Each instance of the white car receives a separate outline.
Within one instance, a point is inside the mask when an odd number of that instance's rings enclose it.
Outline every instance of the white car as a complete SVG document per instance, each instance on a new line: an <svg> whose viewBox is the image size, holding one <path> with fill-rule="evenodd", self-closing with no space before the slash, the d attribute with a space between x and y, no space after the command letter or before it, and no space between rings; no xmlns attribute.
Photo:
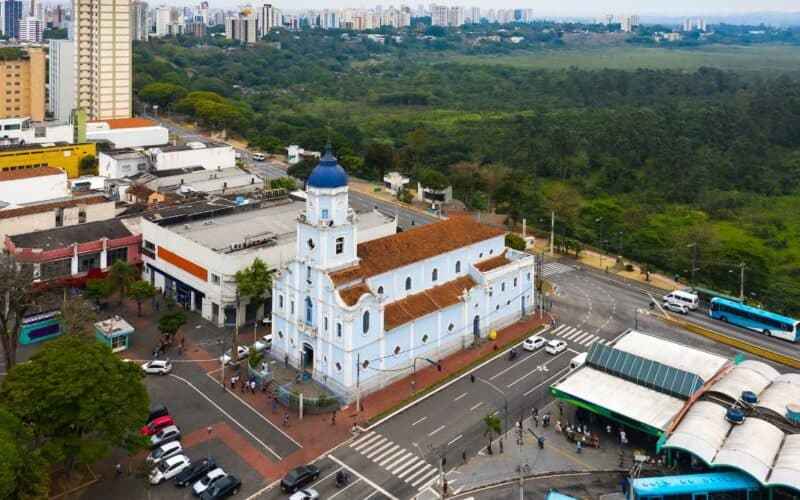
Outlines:
<svg viewBox="0 0 800 500"><path fill-rule="evenodd" d="M175 455L161 461L156 468L152 470L149 476L149 480L151 484L156 485L166 480L170 480L191 465L189 458L181 454L179 455Z"/></svg>
<svg viewBox="0 0 800 500"><path fill-rule="evenodd" d="M221 468L218 467L210 471L193 485L193 492L196 496L200 496L204 492L211 486L213 482L223 477L227 476L227 473Z"/></svg>
<svg viewBox="0 0 800 500"><path fill-rule="evenodd" d="M168 426L163 428L155 434L150 437L152 447L157 447L169 442L176 441L180 440L181 434L180 430L177 426L173 425Z"/></svg>
<svg viewBox="0 0 800 500"><path fill-rule="evenodd" d="M171 361L167 359L168 360L152 360L144 363L141 367L144 372L148 374L165 375L171 372L173 367Z"/></svg>
<svg viewBox="0 0 800 500"><path fill-rule="evenodd" d="M567 343L562 340L553 339L548 342L545 348L546 352L553 355L557 355L567 349Z"/></svg>
<svg viewBox="0 0 800 500"><path fill-rule="evenodd" d="M668 310L680 314L687 315L689 311L688 307L678 303L669 301L663 303L663 307Z"/></svg>
<svg viewBox="0 0 800 500"><path fill-rule="evenodd" d="M261 352L265 350L269 350L271 349L273 337L272 334L267 334L259 339L253 344L253 348L254 348L256 352Z"/></svg>
<svg viewBox="0 0 800 500"><path fill-rule="evenodd" d="M316 490L309 488L303 489L297 491L289 497L289 500L316 500L320 499L319 494Z"/></svg>
<svg viewBox="0 0 800 500"><path fill-rule="evenodd" d="M176 441L171 441L156 448L150 453L146 459L146 462L152 465L156 465L167 458L181 454L183 450L180 442Z"/></svg>
<svg viewBox="0 0 800 500"><path fill-rule="evenodd" d="M266 156L262 153L253 153L252 156L253 160L260 162L263 162L266 158Z"/></svg>
<svg viewBox="0 0 800 500"><path fill-rule="evenodd" d="M528 351L534 351L544 346L546 342L544 338L537 336L532 336L528 338L523 342L523 348Z"/></svg>
<svg viewBox="0 0 800 500"><path fill-rule="evenodd" d="M238 345L237 348L237 361L240 361L246 358L249 354L249 350L246 346ZM231 361L230 353L231 355L231 351L229 348L219 359L223 364L228 365Z"/></svg>

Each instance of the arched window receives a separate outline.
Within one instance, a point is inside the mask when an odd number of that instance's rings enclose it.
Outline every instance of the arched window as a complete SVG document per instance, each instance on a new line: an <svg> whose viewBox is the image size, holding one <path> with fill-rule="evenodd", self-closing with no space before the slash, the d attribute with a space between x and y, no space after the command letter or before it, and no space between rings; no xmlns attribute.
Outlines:
<svg viewBox="0 0 800 500"><path fill-rule="evenodd" d="M459 261L457 261L455 265L455 271L456 273L460 273L461 271L461 262Z"/></svg>
<svg viewBox="0 0 800 500"><path fill-rule="evenodd" d="M411 277L407 277L405 283L405 290L411 290L412 284L412 282Z"/></svg>
<svg viewBox="0 0 800 500"><path fill-rule="evenodd" d="M379 286L377 290L377 292L380 296L381 295L384 293L384 289L383 286Z"/></svg>
<svg viewBox="0 0 800 500"><path fill-rule="evenodd" d="M438 269L434 268L432 271L431 281L436 282L438 279Z"/></svg>
<svg viewBox="0 0 800 500"><path fill-rule="evenodd" d="M311 325L312 323L313 325L313 305L312 301L310 297L307 297L305 301L306 311L305 319L307 324Z"/></svg>
<svg viewBox="0 0 800 500"><path fill-rule="evenodd" d="M363 333L366 334L369 330L370 323L369 325L370 318L369 311L365 311L363 314L362 321L362 325Z"/></svg>

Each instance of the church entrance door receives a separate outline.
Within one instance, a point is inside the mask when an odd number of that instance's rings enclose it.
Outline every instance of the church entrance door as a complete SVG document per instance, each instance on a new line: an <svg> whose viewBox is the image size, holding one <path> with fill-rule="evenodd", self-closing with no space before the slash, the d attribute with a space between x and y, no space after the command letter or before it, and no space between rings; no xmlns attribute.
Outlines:
<svg viewBox="0 0 800 500"><path fill-rule="evenodd" d="M308 343L303 343L303 360L302 367L303 371L313 372L314 358L314 350L312 345Z"/></svg>

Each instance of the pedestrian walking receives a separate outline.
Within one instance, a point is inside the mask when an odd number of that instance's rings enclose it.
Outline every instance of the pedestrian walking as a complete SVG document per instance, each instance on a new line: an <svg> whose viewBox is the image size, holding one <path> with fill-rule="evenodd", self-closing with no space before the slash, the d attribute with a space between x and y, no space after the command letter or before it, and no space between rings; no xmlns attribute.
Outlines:
<svg viewBox="0 0 800 500"><path fill-rule="evenodd" d="M538 448L540 449L544 449L544 444L545 440L544 436L540 436L537 438Z"/></svg>
<svg viewBox="0 0 800 500"><path fill-rule="evenodd" d="M284 414L283 421L283 425L286 427L290 426L289 425L289 416L288 412Z"/></svg>
<svg viewBox="0 0 800 500"><path fill-rule="evenodd" d="M576 442L576 453L579 454L581 453L582 445L581 439Z"/></svg>
<svg viewBox="0 0 800 500"><path fill-rule="evenodd" d="M533 415L532 420L533 418L534 426L535 427L539 428L538 427L539 421L538 422L538 417L537 415Z"/></svg>
<svg viewBox="0 0 800 500"><path fill-rule="evenodd" d="M335 425L336 423L336 412L335 409L332 413L331 418L331 425Z"/></svg>
<svg viewBox="0 0 800 500"><path fill-rule="evenodd" d="M607 424L606 427L606 431L609 436L612 432L612 428L610 424Z"/></svg>
<svg viewBox="0 0 800 500"><path fill-rule="evenodd" d="M275 413L277 412L277 399L273 399L272 402L272 412Z"/></svg>
<svg viewBox="0 0 800 500"><path fill-rule="evenodd" d="M499 448L501 455L504 451L504 444L502 438L499 442Z"/></svg>
<svg viewBox="0 0 800 500"><path fill-rule="evenodd" d="M254 394L255 394L256 388L256 383L255 379L253 379L250 381L250 385L251 393Z"/></svg>
<svg viewBox="0 0 800 500"><path fill-rule="evenodd" d="M532 409L532 414L534 417L538 417L538 409L534 406Z"/></svg>
<svg viewBox="0 0 800 500"><path fill-rule="evenodd" d="M120 463L117 463L115 466L116 475L118 476L122 475L122 467Z"/></svg>
<svg viewBox="0 0 800 500"><path fill-rule="evenodd" d="M467 456L466 451L462 451L462 460L465 465L467 461Z"/></svg>
<svg viewBox="0 0 800 500"><path fill-rule="evenodd" d="M284 357L284 362L285 368L288 368L289 364L289 356L287 352Z"/></svg>
<svg viewBox="0 0 800 500"><path fill-rule="evenodd" d="M620 440L621 438L621 445L626 445L628 442L626 434L624 430L621 432Z"/></svg>
<svg viewBox="0 0 800 500"><path fill-rule="evenodd" d="M475 375L471 373L470 375L470 379L471 383L474 383L475 381Z"/></svg>
<svg viewBox="0 0 800 500"><path fill-rule="evenodd" d="M560 416L563 417L564 413L563 407L563 403L559 401L558 405L559 409Z"/></svg>

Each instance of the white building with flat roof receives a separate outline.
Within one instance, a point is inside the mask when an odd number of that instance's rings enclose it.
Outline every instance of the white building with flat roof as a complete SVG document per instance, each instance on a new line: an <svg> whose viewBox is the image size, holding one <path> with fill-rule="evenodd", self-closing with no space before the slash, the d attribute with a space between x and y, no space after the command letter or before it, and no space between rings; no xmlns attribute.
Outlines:
<svg viewBox="0 0 800 500"><path fill-rule="evenodd" d="M144 277L188 309L200 311L203 317L220 326L252 322L270 314L272 301L267 297L252 303L246 298L237 304L235 274L259 258L271 269L277 268L294 258L297 252L296 223L305 211L305 203L287 199L243 206L224 199L191 203L165 208L143 216L141 222L143 245ZM396 220L375 212L366 212L355 215L359 241L366 241L396 233Z"/></svg>
<svg viewBox="0 0 800 500"><path fill-rule="evenodd" d="M169 132L167 128L162 126L155 121L143 118L130 118L126 119L113 119L89 122L86 126L86 136L89 141L110 141L115 149L132 148L140 148L162 146L169 143Z"/></svg>
<svg viewBox="0 0 800 500"><path fill-rule="evenodd" d="M102 151L98 153L98 172L100 176L111 179L120 179L147 172L149 163L147 157L144 152L127 148L107 151Z"/></svg>
<svg viewBox="0 0 800 500"><path fill-rule="evenodd" d="M216 170L236 167L236 153L232 146L224 143L194 141L184 145L168 146L152 149L148 151L151 157L151 164L156 171L193 167L199 166L206 170Z"/></svg>
<svg viewBox="0 0 800 500"><path fill-rule="evenodd" d="M64 198L71 195L69 188L66 172L54 167L38 167L34 168L13 171L7 170L0 172L0 201L4 204L3 208L15 208L22 205Z"/></svg>

